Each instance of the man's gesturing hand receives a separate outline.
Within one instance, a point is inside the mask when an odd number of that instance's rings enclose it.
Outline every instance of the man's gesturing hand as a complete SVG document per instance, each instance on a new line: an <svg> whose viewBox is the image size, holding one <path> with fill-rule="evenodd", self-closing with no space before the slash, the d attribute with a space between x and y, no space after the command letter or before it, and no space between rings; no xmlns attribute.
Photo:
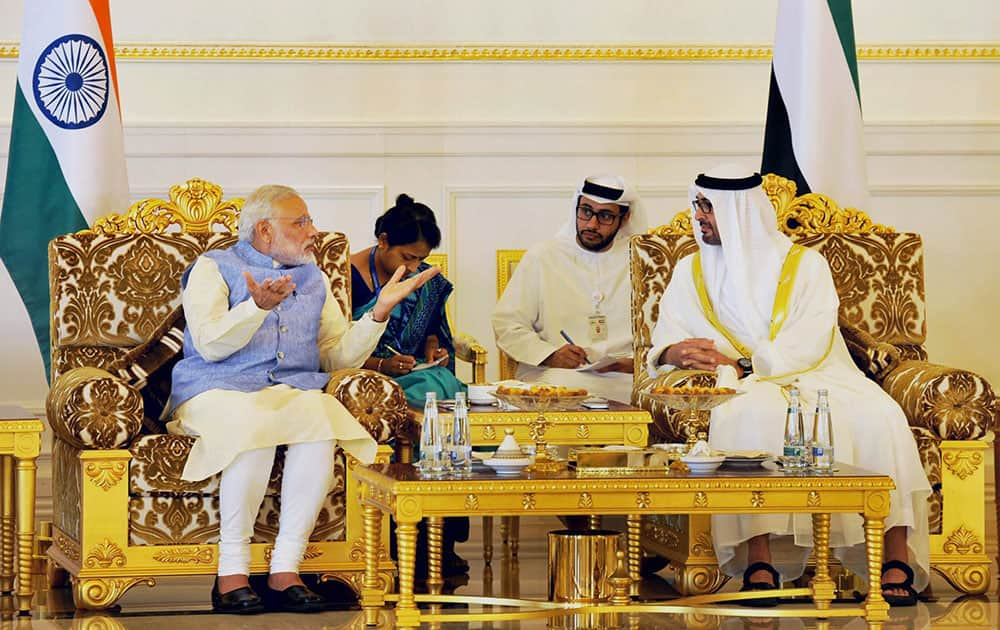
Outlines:
<svg viewBox="0 0 1000 630"><path fill-rule="evenodd" d="M274 280L266 278L258 284L249 272L244 271L243 274L246 280L248 289L256 305L263 310L271 310L295 290L296 286L293 282L290 275L286 275Z"/></svg>

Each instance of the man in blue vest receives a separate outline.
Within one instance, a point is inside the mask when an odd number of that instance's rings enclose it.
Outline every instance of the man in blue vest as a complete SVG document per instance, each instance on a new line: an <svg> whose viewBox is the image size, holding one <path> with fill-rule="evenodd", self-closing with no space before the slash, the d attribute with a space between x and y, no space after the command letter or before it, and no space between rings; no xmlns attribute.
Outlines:
<svg viewBox="0 0 1000 630"><path fill-rule="evenodd" d="M280 520L264 599L270 608L300 612L321 611L325 601L306 587L297 573L306 545L334 479L334 453L337 445L364 463L373 462L377 443L335 398L323 392L331 370L359 367L374 349L385 328L390 311L402 299L440 271L435 267L404 280L405 267L398 268L369 313L351 325L332 293L330 280L315 263L316 231L304 200L291 188L273 185L260 187L247 198L240 217L238 242L228 249L210 251L199 257L181 278L186 322L184 357L173 370L171 432L197 436L183 472L184 480L202 480L220 472L220 528L218 577L211 596L214 610L229 613L253 613L265 610L265 601L249 586L250 543L255 519L265 494L277 445L287 445L283 474Z"/></svg>

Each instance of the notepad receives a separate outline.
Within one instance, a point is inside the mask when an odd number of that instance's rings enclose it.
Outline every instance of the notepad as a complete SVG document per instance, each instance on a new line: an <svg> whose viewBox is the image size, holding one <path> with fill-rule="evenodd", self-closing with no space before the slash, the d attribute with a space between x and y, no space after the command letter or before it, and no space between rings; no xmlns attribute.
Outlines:
<svg viewBox="0 0 1000 630"><path fill-rule="evenodd" d="M422 363L417 365L411 369L411 372L414 372L437 366L446 364L448 360L448 355L446 355L432 362Z"/></svg>
<svg viewBox="0 0 1000 630"><path fill-rule="evenodd" d="M619 360L630 357L627 355L607 355L575 369L575 371L582 372L591 371L595 371L618 362Z"/></svg>

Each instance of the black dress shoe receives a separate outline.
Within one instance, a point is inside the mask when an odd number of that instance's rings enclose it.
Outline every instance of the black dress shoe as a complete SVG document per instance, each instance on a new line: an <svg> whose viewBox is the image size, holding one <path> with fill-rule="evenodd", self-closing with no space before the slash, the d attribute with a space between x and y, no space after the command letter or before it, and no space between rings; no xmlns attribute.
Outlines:
<svg viewBox="0 0 1000 630"><path fill-rule="evenodd" d="M212 607L214 612L225 614L257 614L265 611L264 605L260 597L249 587L243 587L221 594L218 589L218 581L217 579L211 593Z"/></svg>
<svg viewBox="0 0 1000 630"><path fill-rule="evenodd" d="M265 595L266 605L269 610L302 613L310 613L324 611L329 604L326 599L301 585L294 585L280 591L268 588Z"/></svg>

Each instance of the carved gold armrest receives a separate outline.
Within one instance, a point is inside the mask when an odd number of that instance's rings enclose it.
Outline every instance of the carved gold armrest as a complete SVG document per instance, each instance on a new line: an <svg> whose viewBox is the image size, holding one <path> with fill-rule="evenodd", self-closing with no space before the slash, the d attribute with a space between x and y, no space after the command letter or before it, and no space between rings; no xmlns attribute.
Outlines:
<svg viewBox="0 0 1000 630"><path fill-rule="evenodd" d="M68 443L79 449L113 449L124 448L140 434L144 413L142 396L138 391L107 371L94 367L78 367L61 374L51 386L46 401L47 418L55 434Z"/></svg>
<svg viewBox="0 0 1000 630"><path fill-rule="evenodd" d="M338 399L345 407L369 432L381 444L410 439L415 433L413 423L402 388L396 381L375 371L364 369L344 369L331 372L325 391Z"/></svg>
<svg viewBox="0 0 1000 630"><path fill-rule="evenodd" d="M970 371L933 364L917 360L901 361L884 380L881 385L903 409L911 426L925 427L944 440L981 440L988 432L996 427L996 419L1000 410L1000 404L991 386L982 376Z"/></svg>
<svg viewBox="0 0 1000 630"><path fill-rule="evenodd" d="M472 382L475 384L482 384L486 382L486 375L487 351L473 336L463 333L455 337L454 343L456 358L472 364L473 368L473 378Z"/></svg>

